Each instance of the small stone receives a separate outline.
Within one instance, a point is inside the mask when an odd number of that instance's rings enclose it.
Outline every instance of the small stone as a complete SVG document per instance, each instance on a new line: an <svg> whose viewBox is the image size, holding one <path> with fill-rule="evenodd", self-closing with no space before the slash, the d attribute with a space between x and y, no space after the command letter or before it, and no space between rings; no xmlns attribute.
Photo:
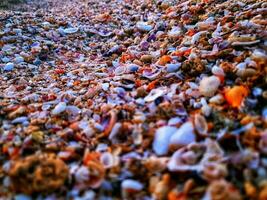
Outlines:
<svg viewBox="0 0 267 200"><path fill-rule="evenodd" d="M65 111L67 106L65 102L60 102L60 103L56 105L56 106L52 111L52 115L57 115Z"/></svg>
<svg viewBox="0 0 267 200"><path fill-rule="evenodd" d="M210 97L214 95L218 89L220 84L220 79L218 77L214 76L209 76L211 77L204 77L200 82L199 90L202 95L208 97Z"/></svg>
<svg viewBox="0 0 267 200"><path fill-rule="evenodd" d="M7 63L4 67L4 71L12 71L14 69L15 65L12 63Z"/></svg>

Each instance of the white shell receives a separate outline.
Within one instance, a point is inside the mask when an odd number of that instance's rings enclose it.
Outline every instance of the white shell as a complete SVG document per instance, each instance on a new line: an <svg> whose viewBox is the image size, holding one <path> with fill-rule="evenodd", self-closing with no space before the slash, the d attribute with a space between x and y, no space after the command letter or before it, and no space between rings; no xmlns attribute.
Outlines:
<svg viewBox="0 0 267 200"><path fill-rule="evenodd" d="M177 26L176 26L172 27L172 29L168 32L168 36L171 37L175 38L176 37L180 36L182 32L181 28Z"/></svg>
<svg viewBox="0 0 267 200"><path fill-rule="evenodd" d="M187 145L195 141L196 140L196 136L195 136L193 124L190 122L186 122L171 136L170 141L170 145L179 148Z"/></svg>
<svg viewBox="0 0 267 200"><path fill-rule="evenodd" d="M141 22L137 22L136 26L138 30L146 32L148 32L153 29L153 26L148 24L147 22L143 22L139 21Z"/></svg>
<svg viewBox="0 0 267 200"><path fill-rule="evenodd" d="M202 135L206 135L208 130L208 127L206 119L202 115L198 114L196 114L194 120L195 129L196 129L198 133Z"/></svg>
<svg viewBox="0 0 267 200"><path fill-rule="evenodd" d="M214 95L218 89L218 88L220 84L220 79L218 77L214 76L209 76L211 77L204 77L200 82L199 90L202 95L205 96L210 97Z"/></svg>
<svg viewBox="0 0 267 200"><path fill-rule="evenodd" d="M224 101L224 97L222 96L224 95L218 94L214 96L209 99L210 104L211 103L218 104L218 105L223 103Z"/></svg>
<svg viewBox="0 0 267 200"><path fill-rule="evenodd" d="M72 34L77 32L79 29L80 28L66 28L65 30L64 28L64 33L68 34Z"/></svg>
<svg viewBox="0 0 267 200"><path fill-rule="evenodd" d="M153 101L164 94L165 92L163 90L159 89L155 89L151 90L151 92L143 99L147 102L151 102Z"/></svg>
<svg viewBox="0 0 267 200"><path fill-rule="evenodd" d="M212 70L211 70L214 75L225 76L225 74L222 68L219 67L215 65L216 66L212 67Z"/></svg>
<svg viewBox="0 0 267 200"><path fill-rule="evenodd" d="M123 181L121 185L122 188L125 189L131 189L137 191L139 191L143 189L143 184L138 181L130 179L127 179Z"/></svg>
<svg viewBox="0 0 267 200"><path fill-rule="evenodd" d="M171 136L177 131L177 128L170 126L163 126L156 130L156 131L153 143L153 150L156 154L160 156L164 155L168 153L169 144Z"/></svg>
<svg viewBox="0 0 267 200"><path fill-rule="evenodd" d="M65 102L61 102L59 103L58 103L54 109L52 111L52 115L57 115L65 111L67 106Z"/></svg>

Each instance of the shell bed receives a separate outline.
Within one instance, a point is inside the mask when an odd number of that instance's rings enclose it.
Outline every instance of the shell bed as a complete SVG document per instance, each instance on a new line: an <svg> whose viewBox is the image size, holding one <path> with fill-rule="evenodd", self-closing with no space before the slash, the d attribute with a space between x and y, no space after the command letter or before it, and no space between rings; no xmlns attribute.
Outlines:
<svg viewBox="0 0 267 200"><path fill-rule="evenodd" d="M0 199L31 200L132 200L267 200L267 2L263 0L77 0L34 0L2 8L0 12Z"/></svg>

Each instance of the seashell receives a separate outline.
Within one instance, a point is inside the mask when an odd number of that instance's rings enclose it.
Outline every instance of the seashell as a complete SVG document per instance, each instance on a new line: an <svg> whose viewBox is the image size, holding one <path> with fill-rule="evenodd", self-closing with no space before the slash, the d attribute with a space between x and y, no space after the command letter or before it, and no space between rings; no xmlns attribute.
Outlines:
<svg viewBox="0 0 267 200"><path fill-rule="evenodd" d="M201 31L197 33L192 36L191 40L191 44L196 44L200 38L201 35L209 32L205 31Z"/></svg>
<svg viewBox="0 0 267 200"><path fill-rule="evenodd" d="M212 70L211 70L213 74L219 76L223 76L224 78L225 74L222 68L219 67L215 65L216 66L212 67Z"/></svg>
<svg viewBox="0 0 267 200"><path fill-rule="evenodd" d="M76 106L67 106L66 108L66 112L70 114L71 115L76 116L82 111Z"/></svg>
<svg viewBox="0 0 267 200"><path fill-rule="evenodd" d="M67 107L67 106L65 102L61 102L56 105L56 106L52 111L52 115L57 115L65 111Z"/></svg>
<svg viewBox="0 0 267 200"><path fill-rule="evenodd" d="M167 64L166 67L166 71L169 73L177 71L180 67L181 65L181 63L177 63L175 64Z"/></svg>
<svg viewBox="0 0 267 200"><path fill-rule="evenodd" d="M100 86L102 86L102 88L104 91L108 91L109 87L109 83L104 83Z"/></svg>
<svg viewBox="0 0 267 200"><path fill-rule="evenodd" d="M123 190L139 191L143 189L143 184L138 181L131 179L125 179L124 181L123 179L121 186Z"/></svg>
<svg viewBox="0 0 267 200"><path fill-rule="evenodd" d="M78 32L79 28L67 28L62 31L66 34L72 34Z"/></svg>
<svg viewBox="0 0 267 200"><path fill-rule="evenodd" d="M108 169L109 168L113 167L115 164L114 156L109 152L103 152L105 153L101 154L100 158L100 162L103 164L104 168Z"/></svg>
<svg viewBox="0 0 267 200"><path fill-rule="evenodd" d="M154 27L146 22L139 21L138 23L137 21L136 27L139 31L148 32L152 30L153 28Z"/></svg>
<svg viewBox="0 0 267 200"><path fill-rule="evenodd" d="M170 126L174 126L178 124L182 123L182 119L179 117L175 117L170 119L169 118L168 125Z"/></svg>
<svg viewBox="0 0 267 200"><path fill-rule="evenodd" d="M158 98L159 97L163 96L165 93L165 91L161 89L154 89L143 99L147 102L151 102Z"/></svg>
<svg viewBox="0 0 267 200"><path fill-rule="evenodd" d="M177 131L177 128L169 126L163 126L156 130L155 136L154 137L153 146L153 150L156 154L160 156L164 155L168 153L170 139L173 134Z"/></svg>
<svg viewBox="0 0 267 200"><path fill-rule="evenodd" d="M254 45L260 43L260 40L257 40L253 41L237 41L232 43L232 46L245 46Z"/></svg>
<svg viewBox="0 0 267 200"><path fill-rule="evenodd" d="M212 103L220 105L221 104L224 102L224 98L223 95L219 94L218 94L214 96L209 99L209 102Z"/></svg>
<svg viewBox="0 0 267 200"><path fill-rule="evenodd" d="M15 66L14 63L9 62L9 63L6 64L3 69L5 71L12 71L13 70Z"/></svg>
<svg viewBox="0 0 267 200"><path fill-rule="evenodd" d="M201 116L203 115L197 114L196 114L194 118L194 122L195 130L201 135L206 135L208 131L208 125L206 120L205 117Z"/></svg>
<svg viewBox="0 0 267 200"><path fill-rule="evenodd" d="M244 99L248 94L248 89L243 86L234 86L233 88L227 89L226 88L225 95L226 100L230 106L238 108L239 107L240 107Z"/></svg>
<svg viewBox="0 0 267 200"><path fill-rule="evenodd" d="M142 75L144 77L150 80L154 80L154 79L158 78L161 73L161 70L155 69L157 70L154 70L151 72L144 71Z"/></svg>
<svg viewBox="0 0 267 200"><path fill-rule="evenodd" d="M180 27L176 26L173 26L175 27L171 27L173 28L167 33L170 38L175 38L179 37L182 33L182 29Z"/></svg>
<svg viewBox="0 0 267 200"><path fill-rule="evenodd" d="M28 121L28 117L24 116L20 117L18 117L13 120L12 119L12 124L19 124L24 123Z"/></svg>
<svg viewBox="0 0 267 200"><path fill-rule="evenodd" d="M179 149L173 154L168 163L167 166L170 172L171 171L178 172L195 171L200 172L203 170L203 166L201 164L197 163L198 158L199 160L199 155L195 152L190 149L193 149L194 147L195 151L199 150L201 156L201 152L203 151L204 145L191 144L189 147L184 147L180 149Z"/></svg>
<svg viewBox="0 0 267 200"><path fill-rule="evenodd" d="M208 187L206 192L204 196L201 200L227 200L241 200L243 199L239 192L237 188L236 188L225 180L224 179L220 179L212 182L211 183Z"/></svg>
<svg viewBox="0 0 267 200"><path fill-rule="evenodd" d="M255 49L252 54L251 57L252 59L259 62L260 63L266 64L267 60L267 54L263 51L259 49Z"/></svg>
<svg viewBox="0 0 267 200"><path fill-rule="evenodd" d="M111 143L115 142L115 139L114 139L116 135L117 135L119 131L122 126L122 124L118 122L116 123L115 123L111 130L108 138L110 139L108 140L114 141Z"/></svg>
<svg viewBox="0 0 267 200"><path fill-rule="evenodd" d="M195 136L193 124L190 122L186 122L173 134L172 135L170 139L170 143L169 143L171 147L180 148L189 144L195 141L196 140L196 136Z"/></svg>
<svg viewBox="0 0 267 200"><path fill-rule="evenodd" d="M209 76L211 77L204 77L200 82L199 90L202 95L208 97L210 97L214 95L218 89L220 84L220 79L218 77L214 76Z"/></svg>
<svg viewBox="0 0 267 200"><path fill-rule="evenodd" d="M130 72L137 72L140 67L139 65L134 64L130 64L127 66L127 70Z"/></svg>

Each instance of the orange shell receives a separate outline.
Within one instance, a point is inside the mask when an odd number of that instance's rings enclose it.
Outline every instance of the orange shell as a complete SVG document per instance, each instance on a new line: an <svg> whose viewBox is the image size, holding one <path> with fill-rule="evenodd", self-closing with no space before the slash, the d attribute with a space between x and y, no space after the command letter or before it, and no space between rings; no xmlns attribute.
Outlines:
<svg viewBox="0 0 267 200"><path fill-rule="evenodd" d="M248 94L248 89L246 87L242 86L234 86L234 87L230 89L226 89L225 94L225 96L226 100L231 107L238 108L242 103L244 99Z"/></svg>
<svg viewBox="0 0 267 200"><path fill-rule="evenodd" d="M164 65L173 60L172 59L170 56L166 55L165 55L161 57L158 62L159 65Z"/></svg>

